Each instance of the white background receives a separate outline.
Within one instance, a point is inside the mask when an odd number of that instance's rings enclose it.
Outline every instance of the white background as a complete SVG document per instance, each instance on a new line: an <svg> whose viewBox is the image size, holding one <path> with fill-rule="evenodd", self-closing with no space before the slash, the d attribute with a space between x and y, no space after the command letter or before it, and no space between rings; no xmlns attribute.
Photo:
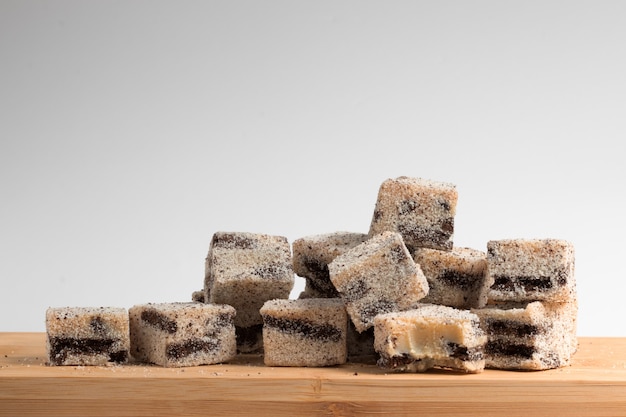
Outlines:
<svg viewBox="0 0 626 417"><path fill-rule="evenodd" d="M49 306L105 305L128 307L143 302L185 301L203 285L204 260L212 234L218 230L269 233L294 238L342 230L367 232L380 182L401 174L455 183L459 191L454 244L485 250L488 239L557 237L574 242L580 306L579 334L585 336L626 336L624 292L625 178L623 143L626 131L626 2L592 1L377 1L0 1L0 331L44 331L44 310ZM299 279L294 294L304 287Z"/></svg>

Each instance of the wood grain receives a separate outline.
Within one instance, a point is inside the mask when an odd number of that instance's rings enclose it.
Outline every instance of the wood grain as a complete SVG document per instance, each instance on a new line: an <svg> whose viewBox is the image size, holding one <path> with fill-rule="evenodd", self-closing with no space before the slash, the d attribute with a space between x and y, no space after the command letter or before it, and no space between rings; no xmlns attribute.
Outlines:
<svg viewBox="0 0 626 417"><path fill-rule="evenodd" d="M582 338L572 366L555 370L535 372L519 372L488 370L480 374L469 375L443 371L431 371L424 374L406 374L386 373L374 365L356 364L325 368L284 368L264 366L260 356L242 355L229 364L184 368L162 368L155 366L135 365L96 367L54 367L45 365L45 333L0 333L0 416L199 416L203 415L264 416L341 416L374 415L403 416L420 414L434 416L575 416L626 416L626 338Z"/></svg>

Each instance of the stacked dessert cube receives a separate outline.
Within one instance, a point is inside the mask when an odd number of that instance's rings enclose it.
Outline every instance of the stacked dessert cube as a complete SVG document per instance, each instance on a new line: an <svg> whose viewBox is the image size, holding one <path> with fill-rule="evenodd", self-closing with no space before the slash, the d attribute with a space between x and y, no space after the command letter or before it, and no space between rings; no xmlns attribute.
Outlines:
<svg viewBox="0 0 626 417"><path fill-rule="evenodd" d="M568 365L577 348L576 331L577 307L573 245L559 239L517 239L489 241L485 251L453 245L454 223L458 195L455 185L417 178L401 177L384 181L380 187L368 233L336 232L298 238L290 245L286 237L243 232L215 232L205 262L204 290L192 293L192 302L136 305L127 312L116 309L49 309L47 316L49 356L51 365L122 363L130 358L163 366L187 366L225 362L242 353L262 353L266 366L337 366L349 361L375 360L383 369L414 372L437 368L474 373L486 368L526 370L549 369ZM288 298L294 284L294 273L306 280L305 289L296 300ZM82 317L65 322L62 316Z"/></svg>

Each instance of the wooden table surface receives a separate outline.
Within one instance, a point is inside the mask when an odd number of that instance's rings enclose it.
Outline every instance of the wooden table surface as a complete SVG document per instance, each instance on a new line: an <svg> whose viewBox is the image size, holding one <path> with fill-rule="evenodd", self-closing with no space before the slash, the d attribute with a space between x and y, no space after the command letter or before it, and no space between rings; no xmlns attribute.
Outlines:
<svg viewBox="0 0 626 417"><path fill-rule="evenodd" d="M549 371L525 372L487 370L479 374L462 374L441 370L418 374L387 373L374 365L356 364L325 368L291 368L265 367L259 355L241 355L228 364L183 368L166 368L133 364L121 366L93 367L76 366L54 367L45 365L45 333L0 333L0 416L177 416L224 415L247 416L349 416L356 415L497 416L626 416L626 338L582 338L572 366Z"/></svg>

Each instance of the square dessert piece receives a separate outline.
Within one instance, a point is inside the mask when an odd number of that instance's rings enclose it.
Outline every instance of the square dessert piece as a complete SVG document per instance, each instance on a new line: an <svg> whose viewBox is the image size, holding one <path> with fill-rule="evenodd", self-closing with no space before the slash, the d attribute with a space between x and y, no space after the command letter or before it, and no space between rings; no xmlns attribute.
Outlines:
<svg viewBox="0 0 626 417"><path fill-rule="evenodd" d="M488 297L489 301L533 301L540 300L554 302L565 302L575 298L576 287L574 273L574 248L572 244L564 240L552 239L509 239L489 241L487 245L487 274L486 278L489 288Z"/></svg>
<svg viewBox="0 0 626 417"><path fill-rule="evenodd" d="M369 231L370 236L386 231L400 232L407 247L412 251L419 247L424 247L443 250L451 250L453 245L454 220L458 195L455 185L446 183L417 178L403 177L385 180L380 187Z"/></svg>
<svg viewBox="0 0 626 417"><path fill-rule="evenodd" d="M312 299L291 300L279 299L266 302L261 310L263 322L264 363L269 366L295 366L316 367L338 365L346 362L347 354L346 336L347 332L347 316L343 302L339 299L323 298Z"/></svg>
<svg viewBox="0 0 626 417"><path fill-rule="evenodd" d="M499 303L482 308L472 310L480 319L482 329L486 332L488 339L485 350L486 367L498 369L521 370L540 370L551 369L570 365L572 356L577 349L576 323L577 315L577 301L572 301L565 303L549 303L536 301L528 303Z"/></svg>
<svg viewBox="0 0 626 417"><path fill-rule="evenodd" d="M286 237L240 232L218 232L213 235L205 265L205 302L217 304L227 304L236 308L235 326L246 328L263 323L259 311L265 302L272 299L288 298L294 283L294 278L290 245Z"/></svg>
<svg viewBox="0 0 626 417"><path fill-rule="evenodd" d="M189 302L187 303L162 303L135 305L129 309L130 325L131 354L137 361L155 364L166 367L179 367L221 363L232 359L236 354L235 326L234 325L235 309L230 306Z"/></svg>
<svg viewBox="0 0 626 417"><path fill-rule="evenodd" d="M418 248L414 253L414 261L419 264L428 281L429 287L429 294L420 302L444 305L462 309L476 308L484 306L486 302L487 290L485 283L486 265L486 256L484 252L469 248L454 247L450 252L427 248Z"/></svg>
<svg viewBox="0 0 626 417"><path fill-rule="evenodd" d="M130 345L129 338L129 322L127 309L112 307L60 307L58 308L48 308L46 312L47 347L48 363L52 365L104 365L126 362L129 356Z"/></svg>
<svg viewBox="0 0 626 417"><path fill-rule="evenodd" d="M350 249L364 242L368 238L368 234L347 232L336 232L326 234L303 237L294 241L292 245L293 251L293 269L296 274L306 279L306 286L305 295L301 298L338 298L338 293L331 281L329 276L328 265L333 259Z"/></svg>
<svg viewBox="0 0 626 417"><path fill-rule="evenodd" d="M395 232L383 232L338 256L329 265L330 279L346 304L347 311L358 332L362 332L373 326L374 317L378 314L409 309L428 293L428 283L419 266L414 262L399 233Z"/></svg>
<svg viewBox="0 0 626 417"><path fill-rule="evenodd" d="M484 368L485 362L483 353L486 341L485 333L480 329L478 316L468 311L456 309L451 307L435 305L421 305L412 310L383 314L376 317L374 330L376 351L381 355L378 363L380 367L397 371L422 372L434 367L446 368L471 373L481 372Z"/></svg>

